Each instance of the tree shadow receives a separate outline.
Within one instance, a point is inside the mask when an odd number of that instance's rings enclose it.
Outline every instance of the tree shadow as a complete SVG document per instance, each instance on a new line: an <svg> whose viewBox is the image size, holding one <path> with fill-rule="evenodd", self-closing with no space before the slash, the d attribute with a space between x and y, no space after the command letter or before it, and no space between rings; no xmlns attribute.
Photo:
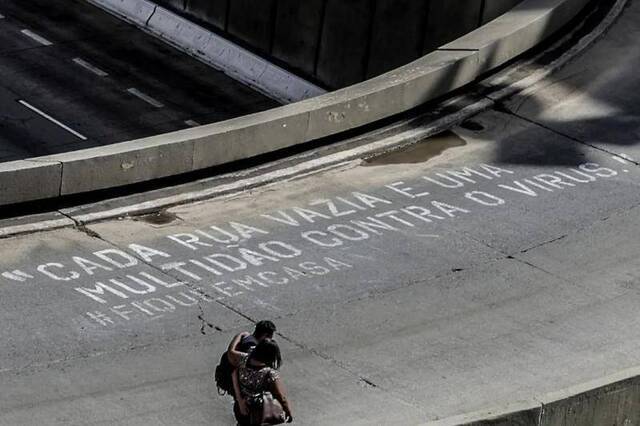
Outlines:
<svg viewBox="0 0 640 426"><path fill-rule="evenodd" d="M640 47L636 41L640 35L640 6L631 3L607 34L568 64L530 88L494 103L492 109L502 116L497 122L503 129L492 129L494 134L501 133L495 149L494 162L500 164L574 165L588 161L594 147L602 151L618 152L620 148L637 146L640 141L640 83L637 71L640 67ZM514 66L515 72L499 83L492 83L490 78L472 87L469 97L477 101L486 100L532 72L544 69L552 64L594 28L611 9L613 1L602 1L594 4L563 29L581 26L572 36L561 40L556 36L517 60L532 61L523 71ZM499 63L507 47L497 43L482 54L482 66L489 70ZM454 88L461 68L457 68L437 82L439 86ZM550 28L558 27L558 16L550 15L545 22ZM510 64L505 64L502 71L508 75ZM539 34L544 34L547 28L538 27ZM519 9L526 12L524 3Z"/></svg>
<svg viewBox="0 0 640 426"><path fill-rule="evenodd" d="M640 33L640 6L630 4L607 34L566 66L537 84L530 89L497 103L495 109L529 125L522 130L509 135L506 141L498 146L496 157L497 163L554 164L573 164L587 160L593 148L613 154L623 151L637 151L640 137L640 83L637 71L640 67L640 47L636 44ZM521 141L530 141L540 155L530 156L516 155L516 144ZM547 66L550 58L543 57L535 64L539 67ZM600 17L596 14L591 19Z"/></svg>

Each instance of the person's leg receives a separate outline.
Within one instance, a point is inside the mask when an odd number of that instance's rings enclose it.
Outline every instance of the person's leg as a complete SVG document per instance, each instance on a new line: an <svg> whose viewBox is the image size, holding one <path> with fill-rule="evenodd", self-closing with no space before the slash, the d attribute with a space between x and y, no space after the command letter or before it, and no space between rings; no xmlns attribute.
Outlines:
<svg viewBox="0 0 640 426"><path fill-rule="evenodd" d="M250 426L250 420L249 416L245 416L240 413L239 407L237 402L234 402L233 409L236 420L239 426Z"/></svg>

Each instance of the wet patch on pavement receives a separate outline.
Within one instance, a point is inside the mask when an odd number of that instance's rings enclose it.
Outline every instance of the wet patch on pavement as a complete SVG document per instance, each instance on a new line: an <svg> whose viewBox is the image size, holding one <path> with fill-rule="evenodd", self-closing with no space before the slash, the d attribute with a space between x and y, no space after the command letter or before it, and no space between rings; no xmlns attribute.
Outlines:
<svg viewBox="0 0 640 426"><path fill-rule="evenodd" d="M449 149L465 146L467 144L465 140L460 137L452 131L446 131L417 143L409 146L403 149L390 152L363 160L362 166L368 167L398 164L410 164L425 163L434 158L439 156Z"/></svg>
<svg viewBox="0 0 640 426"><path fill-rule="evenodd" d="M175 215L166 211L160 211L149 214L140 216L133 217L133 220L138 221L145 222L152 225L158 226L167 225L179 220L178 216Z"/></svg>

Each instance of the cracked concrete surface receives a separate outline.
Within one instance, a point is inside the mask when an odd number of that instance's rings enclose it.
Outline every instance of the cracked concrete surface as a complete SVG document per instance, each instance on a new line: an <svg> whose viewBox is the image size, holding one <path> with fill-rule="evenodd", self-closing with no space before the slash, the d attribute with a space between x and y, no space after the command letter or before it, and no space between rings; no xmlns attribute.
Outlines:
<svg viewBox="0 0 640 426"><path fill-rule="evenodd" d="M412 424L523 400L528 400L637 365L640 353L640 264L640 166L640 93L636 91L640 51L635 45L640 28L640 3L633 0L617 25L583 56L527 93L473 118L474 124L451 129L464 141L430 155L428 149L410 152L407 163L376 158L376 166L342 168L232 196L175 207L153 217L125 218L3 239L0 249L0 281L0 336L4 349L0 354L0 424L159 424L188 425L233 424L229 400L217 395L212 375L219 356L235 332L251 329L254 321L268 317L277 323L285 361L282 372L293 401L297 424ZM109 291L81 293L76 288L93 288L99 281L127 297ZM377 197L370 206L356 193ZM112 264L95 253L111 253Z"/></svg>

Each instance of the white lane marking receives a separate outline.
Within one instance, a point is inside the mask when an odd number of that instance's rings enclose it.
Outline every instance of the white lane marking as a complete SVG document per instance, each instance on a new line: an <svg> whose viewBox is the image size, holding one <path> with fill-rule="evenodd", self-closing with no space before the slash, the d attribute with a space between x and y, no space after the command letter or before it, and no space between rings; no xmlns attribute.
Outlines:
<svg viewBox="0 0 640 426"><path fill-rule="evenodd" d="M135 88L130 88L126 91L144 101L157 108L161 108L164 107L164 104L148 95L142 92Z"/></svg>
<svg viewBox="0 0 640 426"><path fill-rule="evenodd" d="M108 75L108 73L95 66L88 62L78 57L72 59L72 61L76 64L97 75L101 77L109 76Z"/></svg>
<svg viewBox="0 0 640 426"><path fill-rule="evenodd" d="M30 279L34 278L34 276L24 272L20 270L15 270L11 271L7 271L2 273L2 276L7 279L20 282L24 282Z"/></svg>
<svg viewBox="0 0 640 426"><path fill-rule="evenodd" d="M184 123L189 126L192 127L197 127L201 124L193 120L185 120Z"/></svg>
<svg viewBox="0 0 640 426"><path fill-rule="evenodd" d="M0 19L4 19L6 17L4 15L0 14Z"/></svg>
<svg viewBox="0 0 640 426"><path fill-rule="evenodd" d="M613 159L623 164L636 163L636 160L630 156L626 154L622 153L616 153L618 154L612 156Z"/></svg>
<svg viewBox="0 0 640 426"><path fill-rule="evenodd" d="M88 138L57 120L34 106L23 100L18 100L19 103L43 117L60 127L82 140L87 140Z"/></svg>
<svg viewBox="0 0 640 426"><path fill-rule="evenodd" d="M41 36L28 29L24 29L20 32L24 35L28 37L45 46L49 46L54 44L42 36Z"/></svg>

